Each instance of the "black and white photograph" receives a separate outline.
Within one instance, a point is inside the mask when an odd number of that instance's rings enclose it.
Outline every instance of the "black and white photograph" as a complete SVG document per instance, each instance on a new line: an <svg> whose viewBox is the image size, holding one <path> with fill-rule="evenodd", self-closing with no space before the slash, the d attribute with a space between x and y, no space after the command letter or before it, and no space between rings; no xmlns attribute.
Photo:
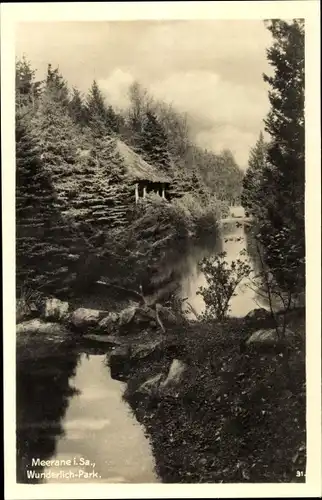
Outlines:
<svg viewBox="0 0 322 500"><path fill-rule="evenodd" d="M162 484L263 485L257 496L263 496L270 484L305 486L309 467L307 378L308 362L307 337L321 334L308 328L308 291L307 186L309 176L319 180L318 163L308 165L306 105L307 84L307 20L293 7L286 16L190 18L115 19L77 20L57 18L16 22L14 37L14 149L14 250L13 263L15 331L9 334L14 338L14 438L15 482L32 489L42 485L43 498L56 485L98 484L108 496L107 485L150 485L162 496ZM275 2L281 4L308 3L316 7L316 2ZM320 440L320 434L311 435L310 442ZM322 394L316 394L317 412Z"/></svg>

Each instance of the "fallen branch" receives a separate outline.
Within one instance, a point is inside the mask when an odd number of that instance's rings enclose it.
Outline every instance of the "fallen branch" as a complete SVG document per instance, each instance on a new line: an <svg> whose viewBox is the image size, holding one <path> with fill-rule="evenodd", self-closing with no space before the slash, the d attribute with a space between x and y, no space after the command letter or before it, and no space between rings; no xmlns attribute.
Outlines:
<svg viewBox="0 0 322 500"><path fill-rule="evenodd" d="M132 289L127 288L117 285L99 280L95 282L100 285L101 285L121 291L131 295L135 297L141 301L139 302L145 302L143 295L136 291Z"/></svg>

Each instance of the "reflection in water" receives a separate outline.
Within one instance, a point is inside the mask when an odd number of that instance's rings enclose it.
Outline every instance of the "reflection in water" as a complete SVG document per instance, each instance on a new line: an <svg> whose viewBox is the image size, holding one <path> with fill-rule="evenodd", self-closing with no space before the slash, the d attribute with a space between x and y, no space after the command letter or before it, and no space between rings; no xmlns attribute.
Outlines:
<svg viewBox="0 0 322 500"><path fill-rule="evenodd" d="M183 274L181 282L181 297L186 298L189 304L193 307L197 314L201 314L205 309L205 305L202 296L197 294L198 288L207 286L207 282L205 277L199 269L198 264L204 257L209 257L217 254L222 251L226 252L226 258L229 263L236 259L248 260L253 272L257 272L258 268L258 263L254 258L254 252L250 253L248 250L250 244L254 245L251 232L247 231L243 223L238 223L238 218L235 222L231 222L224 225L222 229L220 242L215 245L201 249L197 252L192 253L186 261L187 268L187 272ZM268 307L267 301L257 293L252 284L250 279L244 279L239 285L236 291L236 295L231 299L229 316L240 317L245 316L248 312L257 307ZM244 255L239 254L241 251L245 251Z"/></svg>
<svg viewBox="0 0 322 500"><path fill-rule="evenodd" d="M16 414L17 464L17 482L38 483L37 478L27 478L27 471L31 469L32 459L40 458L46 460L55 454L57 437L64 433L61 423L67 409L69 398L73 396L76 391L70 385L70 379L74 376L78 360L78 355L68 350L67 346L62 344L53 350L49 346L47 355L36 359L30 356L21 357L17 355L16 386L16 397L17 409ZM33 468L38 472L42 472L43 468L39 465Z"/></svg>
<svg viewBox="0 0 322 500"><path fill-rule="evenodd" d="M130 409L122 398L125 383L111 379L109 367L105 363L105 355L82 355L74 382L76 388L80 393L72 399L66 414L64 422L65 435L58 440L55 458L60 461L66 459L72 460L72 469L79 477L73 477L74 483L89 479L87 474L93 473L93 481L112 482L147 483L158 481L154 469L154 463L149 444L142 428L130 411ZM57 466L48 470L57 471ZM47 481L56 482L54 478ZM59 477L58 482L64 482Z"/></svg>
<svg viewBox="0 0 322 500"><path fill-rule="evenodd" d="M98 482L159 482L154 470L154 463L149 444L142 428L135 419L126 403L122 399L124 384L111 378L109 368L105 362L105 355L80 355L61 351L58 356L53 357L49 355L41 359L18 362L17 389L17 470L18 482ZM31 467L32 459L47 460L57 460L44 469L40 465ZM43 477L27 477L27 471L31 474L44 472ZM73 378L73 388L69 385Z"/></svg>

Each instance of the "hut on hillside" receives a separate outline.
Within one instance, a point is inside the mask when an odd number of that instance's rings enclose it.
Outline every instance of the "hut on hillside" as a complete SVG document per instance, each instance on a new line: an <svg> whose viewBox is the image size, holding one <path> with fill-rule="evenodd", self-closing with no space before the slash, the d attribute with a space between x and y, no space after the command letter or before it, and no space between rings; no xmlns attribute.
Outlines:
<svg viewBox="0 0 322 500"><path fill-rule="evenodd" d="M127 169L129 180L133 185L133 194L136 204L140 198L145 198L146 194L152 192L167 200L168 196L168 193L171 182L171 178L158 171L158 169L148 163L138 154L121 140L117 139L116 143L118 152L122 158Z"/></svg>

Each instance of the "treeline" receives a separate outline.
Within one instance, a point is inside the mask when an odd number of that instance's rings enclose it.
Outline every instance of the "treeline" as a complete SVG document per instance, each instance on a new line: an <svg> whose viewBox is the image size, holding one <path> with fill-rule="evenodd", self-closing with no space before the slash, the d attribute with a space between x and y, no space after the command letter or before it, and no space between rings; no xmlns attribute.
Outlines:
<svg viewBox="0 0 322 500"><path fill-rule="evenodd" d="M255 217L258 240L264 252L265 262L273 273L282 289L294 294L303 291L305 286L305 221L304 212L305 168L304 113L304 20L294 20L290 22L275 20L269 23L268 28L272 34L274 41L272 47L266 53L273 70L272 76L264 75L264 79L270 86L269 95L270 111L264 123L269 138L266 142L262 132L250 154L249 166L243 181L242 204Z"/></svg>
<svg viewBox="0 0 322 500"><path fill-rule="evenodd" d="M106 253L112 233L126 227L133 222L133 190L128 181L127 166L117 147L117 140L123 141L156 169L173 179L170 194L171 198L187 198L186 206L180 208L183 214L188 205L195 207L216 207L214 211L218 217L218 209L240 197L242 175L231 153L226 151L218 155L198 148L191 137L187 117L177 112L173 107L154 100L137 81L129 89L129 107L121 112L108 104L95 80L85 96L76 88L70 89L58 68L48 65L47 73L42 81L35 79L36 72L24 57L16 62L16 178L17 284L64 294L73 286L80 287L80 274L85 274L90 268L93 278L100 273L100 257Z"/></svg>

